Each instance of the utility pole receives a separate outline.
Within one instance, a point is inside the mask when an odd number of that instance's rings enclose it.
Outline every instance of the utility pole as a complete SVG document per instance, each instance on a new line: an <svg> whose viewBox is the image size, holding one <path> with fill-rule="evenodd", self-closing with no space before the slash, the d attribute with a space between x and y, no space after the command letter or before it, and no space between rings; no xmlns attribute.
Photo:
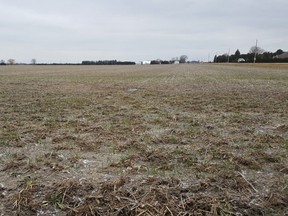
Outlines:
<svg viewBox="0 0 288 216"><path fill-rule="evenodd" d="M256 61L256 57L258 50L257 46L258 44L258 40L256 38L256 44L254 56L254 64Z"/></svg>
<svg viewBox="0 0 288 216"><path fill-rule="evenodd" d="M230 49L229 47L228 55L228 59L227 63L229 63L230 55Z"/></svg>

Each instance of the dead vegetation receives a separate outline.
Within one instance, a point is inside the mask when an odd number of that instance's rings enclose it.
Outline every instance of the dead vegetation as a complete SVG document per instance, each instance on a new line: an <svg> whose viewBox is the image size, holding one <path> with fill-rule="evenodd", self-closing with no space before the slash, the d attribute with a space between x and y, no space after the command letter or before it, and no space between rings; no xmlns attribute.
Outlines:
<svg viewBox="0 0 288 216"><path fill-rule="evenodd" d="M2 215L157 215L288 215L288 189L288 114L288 72L286 67L277 65L268 65L259 67L254 65L208 65L129 66L113 67L88 66L84 67L70 66L60 67L21 66L1 67L0 76L0 127L0 211Z"/></svg>
<svg viewBox="0 0 288 216"><path fill-rule="evenodd" d="M277 193L271 193L260 198L258 190L244 177L243 173L231 172L221 172L213 177L192 182L182 182L178 179L170 178L148 177L132 179L126 176L121 176L100 184L97 186L87 182L81 182L74 180L68 180L59 183L55 183L50 187L33 184L33 180L27 180L20 191L9 198L9 205L20 214L32 215L41 212L52 213L56 214L61 212L66 215L192 215L263 215L273 213L275 208L284 213L288 197L284 197ZM43 194L39 199L35 199L36 194Z"/></svg>

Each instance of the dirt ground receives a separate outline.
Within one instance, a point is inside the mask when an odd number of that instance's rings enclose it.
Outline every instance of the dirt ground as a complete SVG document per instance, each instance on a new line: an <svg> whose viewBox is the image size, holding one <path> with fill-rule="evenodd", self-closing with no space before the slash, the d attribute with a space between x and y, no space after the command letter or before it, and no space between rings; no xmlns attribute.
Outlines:
<svg viewBox="0 0 288 216"><path fill-rule="evenodd" d="M0 215L78 215L210 215L288 215L288 66L284 64L200 64L184 65L88 66L0 66Z"/></svg>

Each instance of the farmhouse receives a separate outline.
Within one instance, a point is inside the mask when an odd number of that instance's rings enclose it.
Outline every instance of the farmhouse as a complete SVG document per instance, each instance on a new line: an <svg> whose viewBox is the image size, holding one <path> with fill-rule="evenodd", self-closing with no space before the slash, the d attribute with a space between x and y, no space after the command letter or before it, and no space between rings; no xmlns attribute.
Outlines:
<svg viewBox="0 0 288 216"><path fill-rule="evenodd" d="M143 61L142 60L141 65L144 65L151 64L151 61Z"/></svg>
<svg viewBox="0 0 288 216"><path fill-rule="evenodd" d="M245 59L244 58L240 58L236 61L239 63L244 63L245 61Z"/></svg>
<svg viewBox="0 0 288 216"><path fill-rule="evenodd" d="M282 54L277 56L277 58L282 59L288 59L288 52L286 52L282 53Z"/></svg>

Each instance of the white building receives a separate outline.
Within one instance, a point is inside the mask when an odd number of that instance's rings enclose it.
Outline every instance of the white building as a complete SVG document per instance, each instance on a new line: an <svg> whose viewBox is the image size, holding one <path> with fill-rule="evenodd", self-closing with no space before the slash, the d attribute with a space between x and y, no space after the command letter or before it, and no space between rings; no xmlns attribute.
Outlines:
<svg viewBox="0 0 288 216"><path fill-rule="evenodd" d="M286 52L282 53L282 54L277 56L277 58L282 59L288 59L288 52Z"/></svg>
<svg viewBox="0 0 288 216"><path fill-rule="evenodd" d="M146 65L151 64L151 61L143 61L142 60L141 65Z"/></svg>
<svg viewBox="0 0 288 216"><path fill-rule="evenodd" d="M239 63L244 63L245 61L245 59L244 58L240 58L236 61Z"/></svg>

